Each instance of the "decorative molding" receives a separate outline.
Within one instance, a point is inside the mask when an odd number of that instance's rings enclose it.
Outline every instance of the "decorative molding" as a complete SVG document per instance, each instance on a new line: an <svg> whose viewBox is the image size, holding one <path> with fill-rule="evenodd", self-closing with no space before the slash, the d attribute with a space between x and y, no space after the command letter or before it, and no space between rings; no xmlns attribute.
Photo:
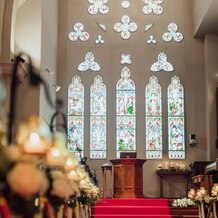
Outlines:
<svg viewBox="0 0 218 218"><path fill-rule="evenodd" d="M106 32L107 30L105 25L101 23L97 22L97 24L99 27L100 28L104 31Z"/></svg>
<svg viewBox="0 0 218 218"><path fill-rule="evenodd" d="M149 30L153 25L153 23L151 24L146 24L145 27L145 32Z"/></svg>

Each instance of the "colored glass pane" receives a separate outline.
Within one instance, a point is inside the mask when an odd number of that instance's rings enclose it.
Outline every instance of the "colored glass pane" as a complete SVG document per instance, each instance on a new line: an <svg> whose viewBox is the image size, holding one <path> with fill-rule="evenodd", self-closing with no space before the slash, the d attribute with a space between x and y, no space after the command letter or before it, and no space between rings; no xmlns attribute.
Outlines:
<svg viewBox="0 0 218 218"><path fill-rule="evenodd" d="M184 125L185 127L184 118L184 92L183 87L180 83L180 79L175 76L171 79L171 83L168 87L168 130L169 158L172 159L184 159L185 157L185 134Z"/></svg>
<svg viewBox="0 0 218 218"><path fill-rule="evenodd" d="M90 108L90 158L93 159L105 159L106 157L106 87L103 83L102 79L99 75L95 77L94 82L91 87L90 90L90 101L91 99Z"/></svg>
<svg viewBox="0 0 218 218"><path fill-rule="evenodd" d="M81 81L80 77L76 75L72 79L72 83L69 85L68 90L68 150L74 152L76 156L80 156L80 151L82 156L83 156L84 145L83 141L84 135L84 87L81 83Z"/></svg>
<svg viewBox="0 0 218 218"><path fill-rule="evenodd" d="M152 76L149 80L149 84L146 85L145 92L145 114L146 120L145 118L146 134L146 158L149 159L161 159L162 157L162 119L161 98L161 88L159 84L158 83L158 79L154 76Z"/></svg>
<svg viewBox="0 0 218 218"><path fill-rule="evenodd" d="M121 73L121 79L117 82L116 97L116 105L117 122L116 126L117 126L116 142L117 157L120 157L120 152L129 152L136 151L135 127L135 85L133 81L128 77L130 77L130 73L129 68L125 67L124 67Z"/></svg>

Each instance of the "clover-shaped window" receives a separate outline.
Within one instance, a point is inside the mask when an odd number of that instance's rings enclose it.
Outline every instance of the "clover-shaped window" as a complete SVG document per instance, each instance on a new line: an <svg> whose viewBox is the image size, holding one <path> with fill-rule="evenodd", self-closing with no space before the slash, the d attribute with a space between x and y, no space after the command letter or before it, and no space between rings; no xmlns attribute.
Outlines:
<svg viewBox="0 0 218 218"><path fill-rule="evenodd" d="M163 36L163 40L167 42L171 42L169 41L173 40L177 42L179 42L183 40L183 34L179 32L177 32L178 28L176 24L174 23L170 23L168 26L168 28L169 32L164 33Z"/></svg>
<svg viewBox="0 0 218 218"><path fill-rule="evenodd" d="M83 62L79 64L78 69L80 71L85 71L89 70L94 71L100 71L100 65L96 62L95 62L94 58L94 54L91 52L87 52L85 56L85 61L83 61Z"/></svg>
<svg viewBox="0 0 218 218"><path fill-rule="evenodd" d="M143 0L146 5L143 8L143 12L146 14L151 14L152 12L158 15L162 14L163 10L162 6L160 4L164 1L162 0Z"/></svg>
<svg viewBox="0 0 218 218"><path fill-rule="evenodd" d="M156 72L163 70L164 71L168 72L172 72L174 69L173 65L167 61L167 57L165 53L164 52L160 52L158 56L158 58L157 62L153 63L151 67L151 71Z"/></svg>
<svg viewBox="0 0 218 218"><path fill-rule="evenodd" d="M102 14L107 14L109 10L108 6L106 5L105 4L109 1L107 0L88 0L89 4L90 2L91 4L88 8L88 12L93 15L98 13L98 12Z"/></svg>
<svg viewBox="0 0 218 218"><path fill-rule="evenodd" d="M68 36L68 38L72 41L77 41L75 40L80 39L82 41L87 41L89 39L89 35L88 32L84 32L83 29L84 31L84 27L82 23L76 23L73 28L74 30L74 31L69 33Z"/></svg>

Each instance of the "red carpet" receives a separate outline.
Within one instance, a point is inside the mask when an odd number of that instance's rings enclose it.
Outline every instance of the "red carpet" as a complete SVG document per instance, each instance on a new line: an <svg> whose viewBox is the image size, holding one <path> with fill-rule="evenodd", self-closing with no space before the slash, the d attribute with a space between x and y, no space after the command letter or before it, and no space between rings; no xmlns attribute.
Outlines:
<svg viewBox="0 0 218 218"><path fill-rule="evenodd" d="M123 218L121 217L136 218L138 217L143 218L171 218L170 211L170 209L168 205L168 199L146 199L142 198L132 199L123 199L115 198L113 199L103 199L95 205L92 217L97 218Z"/></svg>

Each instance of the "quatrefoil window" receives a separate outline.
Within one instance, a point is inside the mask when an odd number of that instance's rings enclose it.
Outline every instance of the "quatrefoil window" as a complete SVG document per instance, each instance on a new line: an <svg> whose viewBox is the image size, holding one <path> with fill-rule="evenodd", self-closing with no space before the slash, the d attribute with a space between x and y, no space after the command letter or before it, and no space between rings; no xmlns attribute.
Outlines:
<svg viewBox="0 0 218 218"><path fill-rule="evenodd" d="M151 14L153 12L158 15L162 14L163 10L162 6L160 4L164 1L162 0L144 0L142 1L146 4L143 8L143 12L146 14Z"/></svg>
<svg viewBox="0 0 218 218"><path fill-rule="evenodd" d="M179 42L183 40L183 34L179 32L177 32L178 28L176 24L174 23L170 23L168 26L168 28L169 32L164 33L163 36L163 40L167 42L170 42L172 39L176 41L177 42Z"/></svg>
<svg viewBox="0 0 218 218"><path fill-rule="evenodd" d="M109 1L107 0L88 0L89 4L90 2L91 4L88 8L88 12L93 15L98 13L98 12L102 14L107 14L109 10L108 6L106 5L105 4Z"/></svg>
<svg viewBox="0 0 218 218"><path fill-rule="evenodd" d="M119 63L124 64L131 64L131 54L121 54L121 62Z"/></svg>
<svg viewBox="0 0 218 218"><path fill-rule="evenodd" d="M89 39L89 35L88 32L83 32L84 28L83 24L81 23L76 23L73 28L74 30L74 31L69 33L68 36L68 38L72 41L77 41L75 40L80 39L82 41L87 41Z"/></svg>
<svg viewBox="0 0 218 218"><path fill-rule="evenodd" d="M114 30L117 32L121 33L121 38L124 39L129 39L131 35L130 31L131 32L135 32L137 29L137 24L133 22L130 22L130 18L126 15L124 15L121 19L121 23L116 23L114 26Z"/></svg>

